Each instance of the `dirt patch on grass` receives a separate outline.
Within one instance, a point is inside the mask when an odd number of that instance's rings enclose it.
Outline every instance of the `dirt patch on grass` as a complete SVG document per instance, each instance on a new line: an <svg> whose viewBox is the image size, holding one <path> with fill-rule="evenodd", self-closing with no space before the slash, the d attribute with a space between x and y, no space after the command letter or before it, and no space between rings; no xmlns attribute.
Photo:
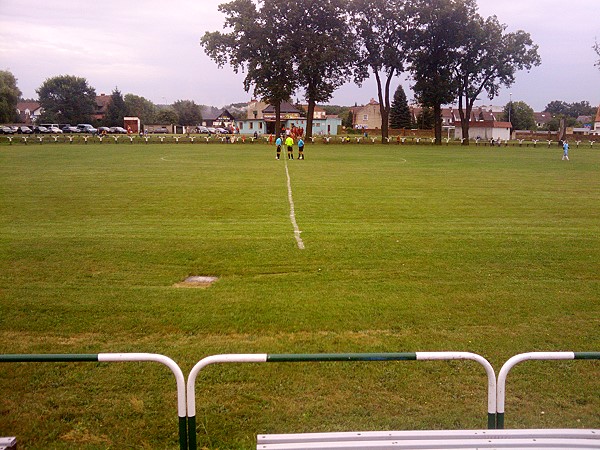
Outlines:
<svg viewBox="0 0 600 450"><path fill-rule="evenodd" d="M219 279L218 277L212 276L188 276L184 281L174 284L174 287L181 288L206 288L210 286Z"/></svg>

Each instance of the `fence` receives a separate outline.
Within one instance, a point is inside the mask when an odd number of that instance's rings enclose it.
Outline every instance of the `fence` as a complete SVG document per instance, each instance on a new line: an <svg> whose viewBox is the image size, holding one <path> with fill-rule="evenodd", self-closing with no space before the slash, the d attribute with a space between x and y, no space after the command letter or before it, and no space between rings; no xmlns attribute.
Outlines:
<svg viewBox="0 0 600 450"><path fill-rule="evenodd" d="M322 362L360 362L469 360L479 363L485 370L487 377L487 421L488 429L504 429L504 412L507 375L514 366L522 362L532 360L600 360L600 352L538 352L519 354L509 359L500 370L497 381L493 367L486 359L479 355L467 352L416 352L412 353L351 353L329 354L228 354L208 356L199 361L192 369L186 382L182 371L172 359L162 355L147 353L56 354L10 354L0 355L0 363L97 362L157 362L167 366L176 378L179 443L180 450L197 450L195 386L198 373L209 365L227 363L273 363ZM593 430L593 435L599 435Z"/></svg>

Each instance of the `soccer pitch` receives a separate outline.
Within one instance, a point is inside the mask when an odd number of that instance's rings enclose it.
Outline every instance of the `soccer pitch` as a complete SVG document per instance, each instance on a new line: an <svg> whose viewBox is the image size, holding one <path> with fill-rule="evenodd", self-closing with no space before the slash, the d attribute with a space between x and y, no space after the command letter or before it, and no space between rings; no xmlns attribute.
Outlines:
<svg viewBox="0 0 600 450"><path fill-rule="evenodd" d="M600 351L600 150L571 148L571 161L561 161L561 148L358 145L306 145L306 160L275 160L275 147L264 144L196 144L0 145L0 353L67 353L146 352L170 356L186 373L204 356L223 353L306 353L464 351L483 355L497 371L514 354L535 351ZM198 440L199 448L253 448L256 433L406 429L473 429L486 427L486 387L484 371L471 362L340 363L255 365L226 365L207 369L197 380ZM138 364L14 364L0 364L0 436L17 436L24 448L178 448L174 382L164 367ZM506 428L600 428L600 364L596 361L529 362L510 373L506 409ZM176 287L188 276L216 276L219 280L206 289Z"/></svg>

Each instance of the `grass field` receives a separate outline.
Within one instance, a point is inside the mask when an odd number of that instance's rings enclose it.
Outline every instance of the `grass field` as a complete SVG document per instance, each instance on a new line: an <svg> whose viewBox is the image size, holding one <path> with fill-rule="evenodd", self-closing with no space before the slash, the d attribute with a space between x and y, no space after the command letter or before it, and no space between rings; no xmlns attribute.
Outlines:
<svg viewBox="0 0 600 450"><path fill-rule="evenodd" d="M274 149L263 144L247 145L88 145L0 146L0 353L61 353L150 352L172 357L186 373L202 357L222 353L273 353L471 351L486 357L497 371L510 356L529 351L600 351L600 150L571 150L571 162L561 161L561 149L360 145L308 145L305 161L276 161ZM398 362L394 363L316 363L212 366L201 373L197 385L198 443L210 449L253 448L256 433L357 430L486 428L486 380L484 371L473 362ZM23 448L178 448L174 378L162 365L137 363L0 364L0 436L17 436ZM506 412L506 428L600 428L600 363L592 361L530 362L514 369L509 378ZM212 275L221 278L207 290L172 287L189 275ZM285 164L289 170L296 217L306 249L298 249L290 218Z"/></svg>

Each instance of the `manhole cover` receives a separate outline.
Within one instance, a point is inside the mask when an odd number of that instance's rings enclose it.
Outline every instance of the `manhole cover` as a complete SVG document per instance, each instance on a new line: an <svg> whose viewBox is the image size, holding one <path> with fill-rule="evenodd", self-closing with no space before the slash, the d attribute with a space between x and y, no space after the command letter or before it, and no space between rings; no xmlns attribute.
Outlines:
<svg viewBox="0 0 600 450"><path fill-rule="evenodd" d="M203 288L208 287L216 281L218 280L218 277L212 276L189 276L183 281L174 285L176 287L182 287Z"/></svg>

